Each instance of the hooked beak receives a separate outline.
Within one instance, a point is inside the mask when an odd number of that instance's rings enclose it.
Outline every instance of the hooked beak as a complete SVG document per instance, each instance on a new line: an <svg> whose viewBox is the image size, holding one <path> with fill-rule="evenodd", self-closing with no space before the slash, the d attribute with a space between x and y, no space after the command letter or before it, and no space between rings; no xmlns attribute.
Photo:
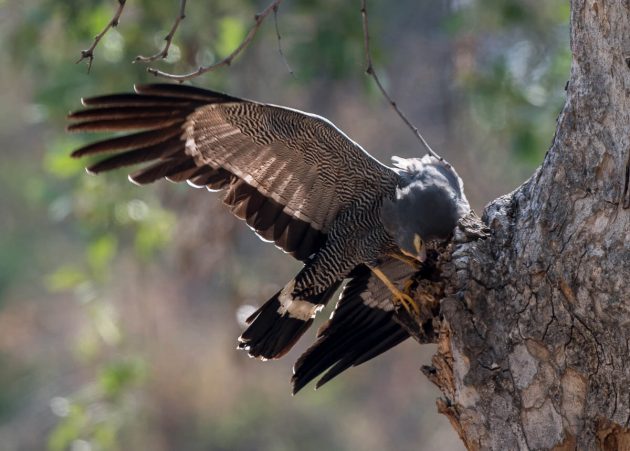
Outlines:
<svg viewBox="0 0 630 451"><path fill-rule="evenodd" d="M416 235L415 233L413 242L416 253L416 254L415 258L421 263L425 261L427 257L426 252L426 248L422 239L417 233Z"/></svg>

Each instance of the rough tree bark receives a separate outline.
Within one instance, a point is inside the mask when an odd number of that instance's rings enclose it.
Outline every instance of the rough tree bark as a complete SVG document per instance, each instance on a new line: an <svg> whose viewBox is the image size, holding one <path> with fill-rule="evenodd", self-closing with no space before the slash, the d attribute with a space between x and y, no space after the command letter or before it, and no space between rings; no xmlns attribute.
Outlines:
<svg viewBox="0 0 630 451"><path fill-rule="evenodd" d="M438 269L444 282L435 292L441 292L438 316L424 322L417 337L422 341L437 339L439 346L432 365L423 371L444 392L437 409L446 414L469 449L609 449L630 450L630 292L626 286L630 278L630 191L630 0L572 0L570 25L573 60L566 101L552 145L541 166L529 180L513 192L490 203L483 212L483 221L491 231L487 239L473 239L460 233L442 257Z"/></svg>

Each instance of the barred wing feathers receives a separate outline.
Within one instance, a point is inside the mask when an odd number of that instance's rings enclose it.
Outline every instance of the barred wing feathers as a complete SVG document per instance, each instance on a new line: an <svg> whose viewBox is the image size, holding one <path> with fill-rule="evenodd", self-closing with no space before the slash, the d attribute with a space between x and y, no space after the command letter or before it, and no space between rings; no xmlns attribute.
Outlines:
<svg viewBox="0 0 630 451"><path fill-rule="evenodd" d="M188 181L191 185L216 190L226 190L224 201L236 216L246 221L262 238L271 241L300 260L304 260L323 245L326 235L339 212L356 202L373 199L393 191L398 177L394 172L374 159L326 119L287 108L253 102L190 86L167 84L137 85L134 93L109 95L90 98L82 101L87 108L69 115L71 131L133 131L137 132L99 141L76 150L72 156L79 157L108 153L107 157L89 167L89 171L96 173L138 164L146 164L130 175L130 179L141 185L163 178L177 182Z"/></svg>

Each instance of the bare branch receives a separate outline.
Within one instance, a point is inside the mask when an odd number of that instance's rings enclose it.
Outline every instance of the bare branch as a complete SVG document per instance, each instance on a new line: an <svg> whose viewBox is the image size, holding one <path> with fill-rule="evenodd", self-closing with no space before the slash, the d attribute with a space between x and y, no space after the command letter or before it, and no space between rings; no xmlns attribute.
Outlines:
<svg viewBox="0 0 630 451"><path fill-rule="evenodd" d="M366 67L365 72L372 77L382 94L407 126L411 129L430 155L442 161L444 161L429 145L418 129L411 122L399 108L396 102L389 95L382 84L374 69L371 55L370 42L370 37L368 23L368 15L367 11L366 0L361 0L361 11L363 28L364 44Z"/></svg>
<svg viewBox="0 0 630 451"><path fill-rule="evenodd" d="M295 78L295 75L284 54L281 41L282 39L279 28L277 14L278 9L278 5L275 5L273 9L273 15L275 28L277 39L278 51L290 75Z"/></svg>
<svg viewBox="0 0 630 451"><path fill-rule="evenodd" d="M97 46L101 40L106 34L110 29L116 27L118 24L126 3L126 0L118 0L119 5L116 12L112 18L101 32L97 35L96 35L92 44L89 48L81 51L81 57L76 61L76 65L77 64L85 59L88 59L88 74L90 71L91 67L94 57L94 51Z"/></svg>
<svg viewBox="0 0 630 451"><path fill-rule="evenodd" d="M172 43L172 41L181 21L186 17L185 14L186 4L187 0L180 0L180 5L179 12L175 20L171 29L165 38L165 44L162 50L155 54L150 56L143 56L139 55L135 58L133 62L141 62L145 63L154 61L158 59L166 59L168 55L168 52Z"/></svg>
<svg viewBox="0 0 630 451"><path fill-rule="evenodd" d="M269 14L278 8L283 0L275 0L262 11L254 16L255 22L244 39L235 50L222 60L208 66L200 66L197 70L187 74L178 75L164 72L154 68L148 68L147 71L154 75L182 82L196 77L223 66L229 66L232 62L243 50L249 46L264 21Z"/></svg>

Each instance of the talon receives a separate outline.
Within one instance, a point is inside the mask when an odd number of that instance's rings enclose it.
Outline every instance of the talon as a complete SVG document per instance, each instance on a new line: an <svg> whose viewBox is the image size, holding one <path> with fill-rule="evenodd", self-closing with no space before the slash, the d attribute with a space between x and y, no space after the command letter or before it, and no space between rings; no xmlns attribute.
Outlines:
<svg viewBox="0 0 630 451"><path fill-rule="evenodd" d="M381 270L377 268L371 268L372 272L383 282L393 295L392 301L395 306L402 305L410 316L420 317L420 308L411 296L397 288ZM413 282L410 280L406 280L404 289L409 290Z"/></svg>
<svg viewBox="0 0 630 451"><path fill-rule="evenodd" d="M417 304L411 296L401 291L396 291L398 292L393 292L393 300L394 305L401 305L407 312L410 316L417 317L420 315L420 309Z"/></svg>
<svg viewBox="0 0 630 451"><path fill-rule="evenodd" d="M403 287L403 293L407 294L411 296L411 289L414 284L414 283L413 279L410 278L405 281Z"/></svg>

